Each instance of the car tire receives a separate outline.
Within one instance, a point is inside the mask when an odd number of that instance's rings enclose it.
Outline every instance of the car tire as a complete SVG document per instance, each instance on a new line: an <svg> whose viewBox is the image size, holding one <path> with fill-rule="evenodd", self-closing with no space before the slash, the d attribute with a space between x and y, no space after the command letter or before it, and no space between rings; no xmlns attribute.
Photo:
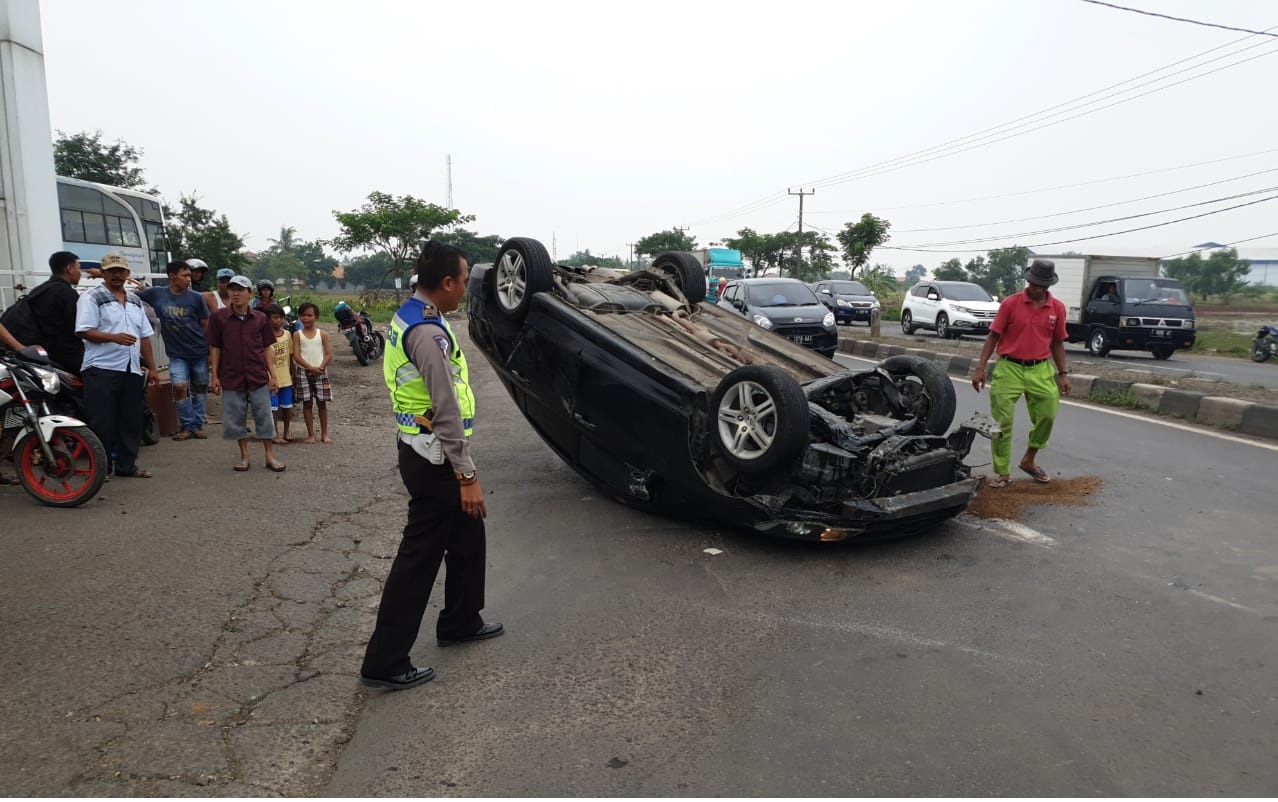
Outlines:
<svg viewBox="0 0 1278 802"><path fill-rule="evenodd" d="M943 435L948 431L956 414L957 402L955 389L947 374L933 361L913 355L897 355L884 360L879 366L888 372L901 396L902 402L920 422L926 434Z"/></svg>
<svg viewBox="0 0 1278 802"><path fill-rule="evenodd" d="M673 274L676 283L690 304L695 305L707 295L707 281L704 268L693 254L686 252L666 252L657 257L651 265L654 270Z"/></svg>
<svg viewBox="0 0 1278 802"><path fill-rule="evenodd" d="M516 237L503 242L497 259L492 269L494 273L493 287L497 308L502 316L513 322L522 322L526 316L533 297L537 293L550 291L553 287L554 277L553 263L547 251L539 241L530 238Z"/></svg>
<svg viewBox="0 0 1278 802"><path fill-rule="evenodd" d="M1109 336L1103 328L1098 327L1093 329L1088 338L1087 343L1087 348L1090 354L1102 358L1107 357L1112 347Z"/></svg>
<svg viewBox="0 0 1278 802"><path fill-rule="evenodd" d="M1162 360L1167 360L1171 357L1175 350L1173 347L1165 345L1152 347L1151 352L1155 359Z"/></svg>
<svg viewBox="0 0 1278 802"><path fill-rule="evenodd" d="M743 474L762 475L783 468L798 459L808 445L810 417L808 401L799 383L783 369L766 365L746 365L731 372L721 381L711 399L712 440L726 463Z"/></svg>
<svg viewBox="0 0 1278 802"><path fill-rule="evenodd" d="M914 334L916 327L912 320L912 316L909 310L904 310L901 315L901 326L904 334L908 336Z"/></svg>
<svg viewBox="0 0 1278 802"><path fill-rule="evenodd" d="M936 319L936 333L939 339L951 339L953 334L949 327L948 316L944 313L939 313Z"/></svg>

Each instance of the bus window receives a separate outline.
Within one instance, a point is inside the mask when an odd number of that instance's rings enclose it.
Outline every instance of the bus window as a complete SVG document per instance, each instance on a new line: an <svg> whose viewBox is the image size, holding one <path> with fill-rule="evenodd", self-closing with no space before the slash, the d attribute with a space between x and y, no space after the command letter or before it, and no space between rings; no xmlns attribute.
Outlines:
<svg viewBox="0 0 1278 802"><path fill-rule="evenodd" d="M110 244L107 236L104 216L99 213L81 213L84 221L83 227L85 237L84 242L92 244Z"/></svg>
<svg viewBox="0 0 1278 802"><path fill-rule="evenodd" d="M84 226L82 216L80 212L66 209L62 209L61 212L63 235L63 240L67 242L84 242Z"/></svg>

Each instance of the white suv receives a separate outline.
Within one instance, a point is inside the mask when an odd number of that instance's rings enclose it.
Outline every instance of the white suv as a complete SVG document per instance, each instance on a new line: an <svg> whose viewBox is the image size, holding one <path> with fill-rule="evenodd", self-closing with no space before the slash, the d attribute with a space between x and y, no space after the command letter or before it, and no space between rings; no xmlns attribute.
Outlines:
<svg viewBox="0 0 1278 802"><path fill-rule="evenodd" d="M978 284L953 281L925 281L917 284L905 295L901 312L901 325L904 333L910 335L920 328L933 329L941 339L960 337L965 334L982 335L987 334L999 308L999 302Z"/></svg>

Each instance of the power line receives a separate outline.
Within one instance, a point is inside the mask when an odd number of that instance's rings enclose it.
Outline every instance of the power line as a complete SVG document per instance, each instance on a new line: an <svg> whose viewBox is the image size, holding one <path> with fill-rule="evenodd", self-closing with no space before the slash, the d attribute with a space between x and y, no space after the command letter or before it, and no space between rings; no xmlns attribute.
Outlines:
<svg viewBox="0 0 1278 802"><path fill-rule="evenodd" d="M1160 223L1135 228L1078 238L1049 242L1031 244L1023 247L1035 248L1079 242L1143 231L1175 224L1218 214L1278 199L1278 194L1268 197L1229 207ZM938 249L919 247L893 246L882 245L879 249L934 253L980 253L991 249Z"/></svg>
<svg viewBox="0 0 1278 802"><path fill-rule="evenodd" d="M992 139L1011 130L1078 109L1066 109L1044 118L1046 113L1078 104L1094 96L1161 72L1245 41L1249 37L1212 48L1073 99L980 131L919 151L809 183L815 186L826 186L875 176L910 166L914 166L1021 135L1143 97L1254 59L1258 56L1239 61L1165 86L1051 123ZM767 208L785 199L785 193L775 192L724 213L693 221L697 224L716 222ZM1249 46L1122 91L1097 99L1102 100L1117 96L1265 44L1257 43ZM959 145L983 139L991 140L955 150ZM925 159L919 158L938 151L946 151ZM1277 50L1261 54L1270 55Z"/></svg>
<svg viewBox="0 0 1278 802"><path fill-rule="evenodd" d="M1278 237L1278 232L1271 233L1234 241L1232 242L1223 244L1222 247L1228 247L1270 237ZM1162 259L1169 259L1194 253L1197 253L1200 248L1160 257Z"/></svg>
<svg viewBox="0 0 1278 802"><path fill-rule="evenodd" d="M1257 35L1278 36L1278 34L1230 26L1173 16L1144 10L1117 5L1099 0L1081 0L1084 2L1130 12L1176 21L1189 23L1202 26L1247 33Z"/></svg>
<svg viewBox="0 0 1278 802"><path fill-rule="evenodd" d="M1204 188L1224 184L1278 171L1276 167L1239 176L1141 197L1089 207L1042 215L984 223L931 228L911 229L902 229L893 233L920 233L938 231L946 231L978 228L1047 219L1066 216L1169 196Z"/></svg>
<svg viewBox="0 0 1278 802"><path fill-rule="evenodd" d="M1278 147L1265 150L1234 156L1141 172L1074 183L971 198L887 207L877 207L881 212L954 205L1029 195L1035 195L1057 190L1075 188L1141 177L1214 164L1278 152ZM848 210L847 211L815 212L812 214L849 214Z"/></svg>
<svg viewBox="0 0 1278 802"><path fill-rule="evenodd" d="M1241 198L1278 190L1278 185L1265 188L1195 203L1148 212L1053 228L953 241L926 243L918 247L938 247L970 244L1051 234L1153 216Z"/></svg>

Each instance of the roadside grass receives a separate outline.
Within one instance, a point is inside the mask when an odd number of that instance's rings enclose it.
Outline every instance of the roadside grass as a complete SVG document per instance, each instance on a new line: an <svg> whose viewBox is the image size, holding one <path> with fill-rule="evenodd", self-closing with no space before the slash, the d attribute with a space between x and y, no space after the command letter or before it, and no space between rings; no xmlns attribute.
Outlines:
<svg viewBox="0 0 1278 802"><path fill-rule="evenodd" d="M1196 340L1191 352L1202 353L1210 353L1246 357L1250 355L1254 336L1238 333L1225 328L1213 327L1205 327L1198 330Z"/></svg>
<svg viewBox="0 0 1278 802"><path fill-rule="evenodd" d="M374 321L380 323L389 323L394 314L402 304L406 293L402 293L399 301L386 291L382 291L378 297L369 297L368 292L362 295L352 292L319 292L303 290L289 295L290 303L295 311L305 302L315 303L319 310L319 321L324 322L335 322L334 309L339 302L344 301L356 311L366 309Z"/></svg>
<svg viewBox="0 0 1278 802"><path fill-rule="evenodd" d="M1087 400L1104 405L1131 409L1138 406L1137 397L1130 392L1123 390L1093 390Z"/></svg>

